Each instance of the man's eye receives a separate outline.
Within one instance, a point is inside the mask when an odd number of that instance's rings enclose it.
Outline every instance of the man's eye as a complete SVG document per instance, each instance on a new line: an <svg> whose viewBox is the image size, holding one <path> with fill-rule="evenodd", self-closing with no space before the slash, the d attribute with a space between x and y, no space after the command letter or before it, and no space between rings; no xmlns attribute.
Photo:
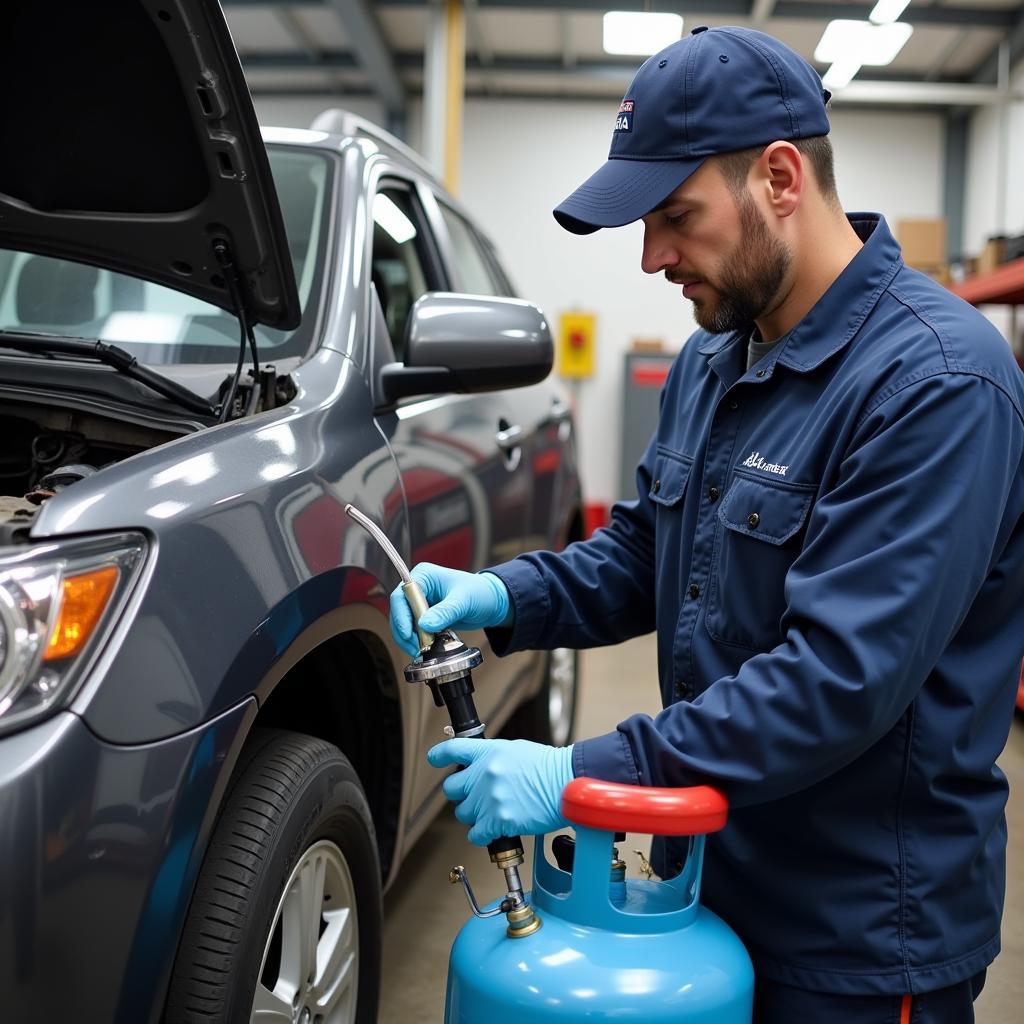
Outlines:
<svg viewBox="0 0 1024 1024"><path fill-rule="evenodd" d="M681 213L667 214L665 216L666 222L670 224L679 224L685 219L689 212L679 212Z"/></svg>

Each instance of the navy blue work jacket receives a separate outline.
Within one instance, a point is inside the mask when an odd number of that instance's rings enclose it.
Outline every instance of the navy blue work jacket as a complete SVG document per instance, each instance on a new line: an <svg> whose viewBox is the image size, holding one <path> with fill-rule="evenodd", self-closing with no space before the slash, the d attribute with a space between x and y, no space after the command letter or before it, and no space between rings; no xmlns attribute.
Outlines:
<svg viewBox="0 0 1024 1024"><path fill-rule="evenodd" d="M495 650L607 645L656 629L663 710L656 718L634 715L609 734L575 744L575 774L654 786L715 785L730 798L728 827L709 839L702 898L739 933L761 974L802 988L853 994L922 992L952 984L981 970L998 952L1004 886L1006 778L994 764L1008 736L1024 642L1024 380L1005 341L977 311L906 265L884 221L872 214L849 217L865 245L807 316L749 371L746 335L696 333L682 349L664 386L659 426L637 470L638 498L614 506L610 527L560 553L534 552L492 569L506 584L514 602L514 628L489 631ZM659 871L674 874L686 848L674 839L662 845Z"/></svg>

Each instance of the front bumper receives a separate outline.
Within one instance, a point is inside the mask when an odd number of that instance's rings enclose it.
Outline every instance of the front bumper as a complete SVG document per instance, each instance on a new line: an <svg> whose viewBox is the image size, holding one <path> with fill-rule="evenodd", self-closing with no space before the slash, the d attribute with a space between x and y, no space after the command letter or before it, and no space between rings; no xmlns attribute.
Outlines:
<svg viewBox="0 0 1024 1024"><path fill-rule="evenodd" d="M27 1024L66 1020L139 1024L158 1020L184 917L224 788L257 706L251 698L192 731L156 743L130 747L110 745L97 738L76 715L65 711L34 727L0 740L0 991L3 995L3 1020Z"/></svg>

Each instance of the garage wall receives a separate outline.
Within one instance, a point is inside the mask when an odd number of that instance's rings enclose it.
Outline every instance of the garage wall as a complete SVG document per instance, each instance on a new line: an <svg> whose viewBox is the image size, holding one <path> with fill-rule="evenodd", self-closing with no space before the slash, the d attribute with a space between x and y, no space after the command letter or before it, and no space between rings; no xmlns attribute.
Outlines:
<svg viewBox="0 0 1024 1024"><path fill-rule="evenodd" d="M559 228L549 211L606 159L615 103L550 102L538 103L480 99L466 103L461 198L489 230L522 294L541 304L556 323L558 314L575 306L598 315L598 366L595 378L580 385L577 406L583 479L588 501L607 503L618 498L620 419L623 356L634 338L660 338L675 352L695 328L690 304L660 276L648 277L638 268L643 230L638 224L577 238ZM894 224L898 218L942 216L943 119L938 115L844 112L839 108L831 113L839 192L847 210L877 210Z"/></svg>
<svg viewBox="0 0 1024 1024"><path fill-rule="evenodd" d="M969 123L965 197L964 248L967 253L977 253L983 247L988 236L999 233L1018 234L1024 232L1024 192L1019 185L1024 173L1024 103L1018 102L1009 106L1009 129L1005 189L1005 222L999 224L998 209L998 170L1000 111L996 106L982 107L972 115ZM1024 62L1019 62L1011 74L1011 88L1024 91Z"/></svg>
<svg viewBox="0 0 1024 1024"><path fill-rule="evenodd" d="M583 237L572 236L557 226L549 211L606 159L615 102L549 101L470 99L465 107L460 197L493 239L520 294L541 305L556 325L559 314L572 308L593 311L598 317L598 353L596 377L579 385L575 393L582 475L587 501L607 504L618 498L622 358L635 338L661 339L669 351L677 351L695 327L688 302L660 276L645 276L638 267L643 229L636 224ZM840 107L831 113L839 191L847 210L878 210L894 225L899 218L942 216L943 121L939 115L843 111ZM256 97L257 110L263 123L304 128L323 107L339 103L337 96L289 98ZM382 109L371 100L344 99L344 106L379 121ZM421 116L418 102L410 112L410 138L416 145Z"/></svg>
<svg viewBox="0 0 1024 1024"><path fill-rule="evenodd" d="M1009 106L1009 126L1005 176L1002 180L1005 191L1005 217L1001 220L999 213L998 190L1000 186L999 163L1001 111L997 106L982 107L971 116L968 129L968 148L965 189L964 226L964 252L975 255L983 248L988 236L1001 233L1011 235L1024 233L1024 193L1019 184L1024 174L1024 102ZM1009 341L1012 329L1010 310L1007 306L982 306L981 310ZM1018 91L1024 89L1024 62L1020 62L1011 72L1011 87ZM1024 324L1018 324L1018 340L1024 333Z"/></svg>

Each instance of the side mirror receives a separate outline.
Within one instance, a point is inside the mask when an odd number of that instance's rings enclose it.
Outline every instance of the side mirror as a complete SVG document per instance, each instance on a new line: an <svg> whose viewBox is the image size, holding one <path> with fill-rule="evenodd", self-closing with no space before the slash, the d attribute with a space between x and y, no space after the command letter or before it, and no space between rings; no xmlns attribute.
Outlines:
<svg viewBox="0 0 1024 1024"><path fill-rule="evenodd" d="M379 371L379 394L390 405L400 398L442 392L481 392L530 385L546 378L553 365L553 344L547 320L539 308L523 300L445 293L428 293L415 302L408 318L404 363L386 363Z"/></svg>

